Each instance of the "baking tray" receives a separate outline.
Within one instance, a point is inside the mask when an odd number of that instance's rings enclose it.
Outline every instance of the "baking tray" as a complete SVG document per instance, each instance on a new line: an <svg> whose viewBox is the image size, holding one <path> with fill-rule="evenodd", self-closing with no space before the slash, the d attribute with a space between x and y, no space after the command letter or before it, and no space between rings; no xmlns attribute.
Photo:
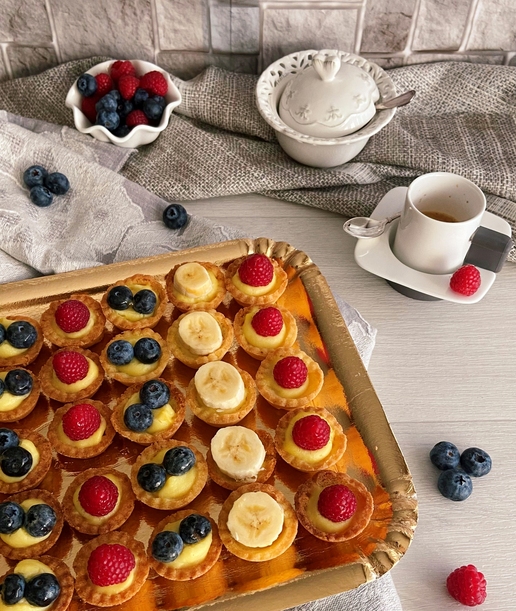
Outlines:
<svg viewBox="0 0 516 611"><path fill-rule="evenodd" d="M143 588L132 600L111 609L138 610L173 610L210 607L213 611L235 611L242 608L242 595L248 611L275 611L355 588L386 573L399 561L409 547L417 521L417 499L411 475L362 362L325 279L317 267L306 254L285 243L261 238L236 240L168 254L7 284L0 287L0 315L21 314L38 319L51 301L81 292L99 299L110 284L136 273L152 274L161 280L174 265L188 261L209 261L223 266L235 258L254 252L261 252L281 260L289 278L287 290L278 303L289 308L298 322L300 347L319 363L325 373L325 384L313 404L327 408L341 423L348 438L348 447L343 459L334 467L362 481L373 495L375 507L371 522L363 533L351 541L331 544L318 540L300 526L295 542L283 555L268 562L254 563L238 559L224 550L218 562L206 575L189 582L170 582L152 573ZM71 480L80 472L91 467L110 466L127 473L143 447L117 436L110 448L98 457L84 460L70 459L54 453L52 467L41 486L55 494L61 501ZM137 503L132 516L121 528L146 544L155 525L166 513ZM193 444L205 453L215 429L189 414L174 437ZM269 482L282 491L291 502L298 486L310 476L295 470L278 458L275 473ZM76 532L66 525L59 539L47 554L62 558L70 567L77 551L90 537ZM210 481L201 495L188 506L217 518L221 505L230 493ZM60 404L42 397L32 414L11 426L35 429L45 434L54 411ZM264 428L272 433L283 411L273 408L260 396L256 409L240 423L253 428ZM195 372L174 359L161 376L173 380L184 390ZM259 364L235 344L225 359L255 374ZM126 388L117 382L105 381L93 398L111 405ZM179 314L169 303L163 319L155 329L164 336L169 325ZM30 368L37 374L52 352L51 344L45 343L40 355ZM232 319L239 306L228 296L218 309ZM107 322L108 332L102 342L89 349L99 352L116 332ZM95 609L74 596L70 609L80 611ZM0 558L0 575L16 563Z"/></svg>

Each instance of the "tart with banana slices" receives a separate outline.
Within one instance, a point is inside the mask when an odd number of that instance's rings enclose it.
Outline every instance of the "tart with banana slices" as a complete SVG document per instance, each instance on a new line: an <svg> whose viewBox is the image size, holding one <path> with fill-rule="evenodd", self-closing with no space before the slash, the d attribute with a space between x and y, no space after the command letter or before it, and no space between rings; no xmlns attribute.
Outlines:
<svg viewBox="0 0 516 611"><path fill-rule="evenodd" d="M186 394L186 404L196 416L212 426L221 427L239 423L255 406L257 394L254 380L249 373L223 361L214 361L205 364L200 367L188 386Z"/></svg>
<svg viewBox="0 0 516 611"><path fill-rule="evenodd" d="M226 273L226 289L240 305L244 306L274 304L281 296L287 287L288 279L285 271L278 260L271 258L264 254L255 253L244 257L237 259L230 264Z"/></svg>
<svg viewBox="0 0 516 611"><path fill-rule="evenodd" d="M17 316L10 316L0 317L0 367L27 366L35 360L39 353L42 347L44 338L41 326L34 318L15 315Z"/></svg>
<svg viewBox="0 0 516 611"><path fill-rule="evenodd" d="M5 422L14 422L26 417L34 410L40 395L41 387L38 378L29 371L21 368L8 369L0 372L0 423Z"/></svg>
<svg viewBox="0 0 516 611"><path fill-rule="evenodd" d="M189 262L174 266L165 277L167 295L173 305L183 312L195 310L206 310L215 309L220 305L226 294L224 271L213 263L205 262Z"/></svg>
<svg viewBox="0 0 516 611"><path fill-rule="evenodd" d="M285 552L293 542L297 533L298 523L294 509L282 493L271 485L254 483L241 486L230 494L222 506L218 521L219 533L224 546L233 554L242 559L255 562L261 562L275 558Z"/></svg>
<svg viewBox="0 0 516 611"><path fill-rule="evenodd" d="M41 434L28 429L0 429L0 493L13 494L36 487L45 477L50 468L52 457L52 448L48 440Z"/></svg>

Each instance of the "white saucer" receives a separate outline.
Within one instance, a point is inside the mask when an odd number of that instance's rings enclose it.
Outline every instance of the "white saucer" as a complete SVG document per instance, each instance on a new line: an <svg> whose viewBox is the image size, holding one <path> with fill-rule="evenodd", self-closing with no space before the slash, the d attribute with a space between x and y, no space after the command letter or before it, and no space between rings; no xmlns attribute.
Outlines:
<svg viewBox="0 0 516 611"><path fill-rule="evenodd" d="M481 278L481 284L476 293L470 296L466 296L453 292L448 285L452 274L435 275L421 272L407 266L397 259L390 248L394 238L398 219L388 225L384 233L376 238L358 239L354 253L356 263L365 270L386 280L390 283L401 286L426 296L430 299L440 299L458 303L476 303L484 297L495 281L496 273L479 267ZM380 220L401 212L403 208L407 187L396 187L387 193L382 199L371 215L373 219ZM485 212L480 225L511 237L511 227L506 221L491 213Z"/></svg>

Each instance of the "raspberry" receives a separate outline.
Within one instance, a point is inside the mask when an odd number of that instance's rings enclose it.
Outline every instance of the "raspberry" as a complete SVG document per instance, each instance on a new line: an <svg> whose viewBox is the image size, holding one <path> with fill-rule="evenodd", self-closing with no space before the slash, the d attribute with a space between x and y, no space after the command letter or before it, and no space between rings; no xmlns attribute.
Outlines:
<svg viewBox="0 0 516 611"><path fill-rule="evenodd" d="M272 262L266 255L257 253L247 257L240 266L238 272L240 279L243 283L252 286L266 286L272 282L274 274L274 268Z"/></svg>
<svg viewBox="0 0 516 611"><path fill-rule="evenodd" d="M119 496L118 488L111 480L104 476L97 476L90 477L80 488L78 497L81 507L89 514L96 517L100 517L105 516L114 510Z"/></svg>
<svg viewBox="0 0 516 611"><path fill-rule="evenodd" d="M132 65L130 61L126 61L118 60L113 63L110 69L110 75L112 79L116 82L123 76L135 76L136 74L134 66Z"/></svg>
<svg viewBox="0 0 516 611"><path fill-rule="evenodd" d="M127 126L132 127L139 125L148 125L149 121L145 114L144 114L142 110L134 110L127 115L126 122Z"/></svg>
<svg viewBox="0 0 516 611"><path fill-rule="evenodd" d="M276 307L267 307L260 310L252 317L251 324L255 332L262 337L266 337L275 336L279 334L283 327L283 318L281 313Z"/></svg>
<svg viewBox="0 0 516 611"><path fill-rule="evenodd" d="M93 584L102 587L124 582L135 567L136 564L134 556L130 549L120 544L102 544L92 551L88 561L87 568L89 577Z"/></svg>
<svg viewBox="0 0 516 611"><path fill-rule="evenodd" d="M88 361L84 355L78 352L64 350L64 351L56 353L53 358L53 367L56 375L60 381L66 384L71 384L85 378L89 369Z"/></svg>
<svg viewBox="0 0 516 611"><path fill-rule="evenodd" d="M477 291L481 284L481 279L479 270L474 266L470 264L467 264L458 269L452 276L450 282L450 288L455 292L468 296L472 295Z"/></svg>
<svg viewBox="0 0 516 611"><path fill-rule="evenodd" d="M482 604L486 598L486 581L483 574L473 565L467 565L456 569L448 576L446 584L448 591L453 598L462 604L468 606L474 606Z"/></svg>
<svg viewBox="0 0 516 611"><path fill-rule="evenodd" d="M137 89L139 88L140 82L138 78L134 76L129 75L125 75L120 78L118 82L118 88L123 99L128 100L132 99Z"/></svg>
<svg viewBox="0 0 516 611"><path fill-rule="evenodd" d="M96 120L96 109L95 107L100 98L97 94L92 95L94 96L88 97L83 97L81 103L81 110L86 117L87 117L90 122L94 124Z"/></svg>
<svg viewBox="0 0 516 611"><path fill-rule="evenodd" d="M308 372L307 367L303 360L295 356L288 356L279 360L274 367L273 372L273 376L278 385L286 389L300 388L306 381Z"/></svg>
<svg viewBox="0 0 516 611"><path fill-rule="evenodd" d="M142 76L140 82L140 87L146 91L151 95L165 96L168 90L168 84L165 78L161 72L157 71L150 71Z"/></svg>
<svg viewBox="0 0 516 611"><path fill-rule="evenodd" d="M312 451L321 449L328 443L330 436L331 429L327 421L317 415L313 414L304 417L296 421L292 430L292 437L295 444L302 449Z"/></svg>
<svg viewBox="0 0 516 611"><path fill-rule="evenodd" d="M105 73L101 73L97 75L96 74L95 78L97 82L97 94L99 97L99 99L108 93L114 88L114 84L112 79L109 74Z"/></svg>
<svg viewBox="0 0 516 611"><path fill-rule="evenodd" d="M351 490L344 485L340 484L336 484L324 488L321 493L318 500L318 510L322 516L331 521L336 523L346 521L355 513L357 505L356 497Z"/></svg>
<svg viewBox="0 0 516 611"><path fill-rule="evenodd" d="M66 333L73 333L85 328L90 318L90 311L84 303L78 300L67 300L58 306L55 313L56 324Z"/></svg>
<svg viewBox="0 0 516 611"><path fill-rule="evenodd" d="M73 441L78 441L87 439L93 435L98 429L101 423L101 417L99 412L93 405L85 403L86 404L78 404L70 408L62 418L62 422L63 430L67 437Z"/></svg>

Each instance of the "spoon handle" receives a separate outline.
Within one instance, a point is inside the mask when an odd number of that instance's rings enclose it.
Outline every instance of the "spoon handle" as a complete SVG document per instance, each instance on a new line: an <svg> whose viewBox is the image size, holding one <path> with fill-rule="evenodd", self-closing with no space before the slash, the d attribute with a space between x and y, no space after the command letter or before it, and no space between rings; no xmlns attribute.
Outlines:
<svg viewBox="0 0 516 611"><path fill-rule="evenodd" d="M415 94L415 90L410 90L400 95L381 102L374 105L377 110L391 109L389 108L399 107L407 104L411 101Z"/></svg>

